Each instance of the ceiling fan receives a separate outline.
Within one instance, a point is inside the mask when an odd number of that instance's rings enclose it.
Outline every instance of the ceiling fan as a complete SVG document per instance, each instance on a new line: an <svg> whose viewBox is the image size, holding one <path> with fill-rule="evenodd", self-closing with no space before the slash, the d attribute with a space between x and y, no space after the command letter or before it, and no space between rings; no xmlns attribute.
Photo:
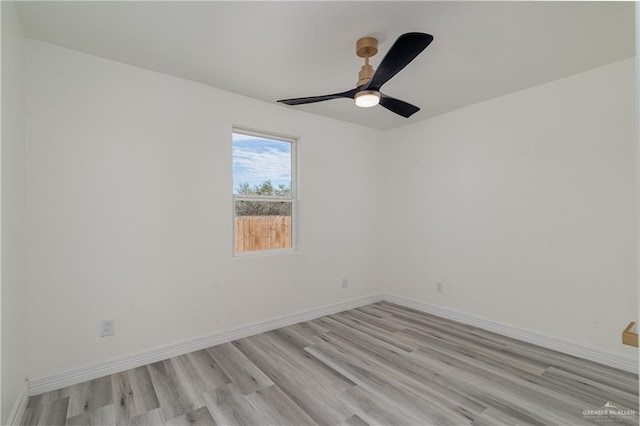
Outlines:
<svg viewBox="0 0 640 426"><path fill-rule="evenodd" d="M369 58L377 54L377 39L370 37L365 37L358 40L356 44L356 55L363 58L365 62L360 71L356 88L343 92L326 95L280 100L276 101L288 105L299 105L341 98L349 98L354 99L356 105L360 107L371 107L379 104L390 111L407 118L417 112L420 108L398 99L386 95L380 92L382 86L411 62L432 42L433 36L428 34L416 32L411 32L402 35L397 39L379 65L375 73L373 68L369 63Z"/></svg>

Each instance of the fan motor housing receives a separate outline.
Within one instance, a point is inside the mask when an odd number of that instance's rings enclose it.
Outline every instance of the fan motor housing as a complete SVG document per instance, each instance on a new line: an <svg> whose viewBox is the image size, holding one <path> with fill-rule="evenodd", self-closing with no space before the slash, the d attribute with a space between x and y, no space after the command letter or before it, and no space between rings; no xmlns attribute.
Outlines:
<svg viewBox="0 0 640 426"><path fill-rule="evenodd" d="M359 79L356 85L358 87L369 82L373 76L374 72L374 70L372 66L368 64L366 64L361 67L358 76Z"/></svg>

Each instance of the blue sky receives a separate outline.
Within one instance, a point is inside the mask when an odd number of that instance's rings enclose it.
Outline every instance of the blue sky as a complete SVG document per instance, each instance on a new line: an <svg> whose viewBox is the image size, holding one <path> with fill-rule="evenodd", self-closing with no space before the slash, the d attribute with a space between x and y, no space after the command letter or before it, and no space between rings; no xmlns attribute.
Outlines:
<svg viewBox="0 0 640 426"><path fill-rule="evenodd" d="M246 182L252 186L260 184L266 180L270 180L274 186L281 184L288 186L291 184L291 143L234 133L233 138L233 188L235 193L239 184Z"/></svg>

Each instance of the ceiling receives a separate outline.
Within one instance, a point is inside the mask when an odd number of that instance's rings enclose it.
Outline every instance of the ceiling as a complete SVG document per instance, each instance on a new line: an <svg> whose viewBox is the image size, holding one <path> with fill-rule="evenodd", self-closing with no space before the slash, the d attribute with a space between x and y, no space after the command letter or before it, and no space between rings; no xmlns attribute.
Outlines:
<svg viewBox="0 0 640 426"><path fill-rule="evenodd" d="M362 60L355 55L355 42L360 37L373 36L379 39L379 53L370 62L375 67L398 36L406 32L425 32L434 35L434 42L405 69L383 87L385 93L419 106L422 110L407 120L380 107L358 108L347 98L297 107L281 106L380 129L388 129L437 115L491 98L553 80L635 55L634 2L626 2L230 2L18 2L17 8L27 36L102 57L199 82L271 103L278 99L327 94L354 88Z"/></svg>

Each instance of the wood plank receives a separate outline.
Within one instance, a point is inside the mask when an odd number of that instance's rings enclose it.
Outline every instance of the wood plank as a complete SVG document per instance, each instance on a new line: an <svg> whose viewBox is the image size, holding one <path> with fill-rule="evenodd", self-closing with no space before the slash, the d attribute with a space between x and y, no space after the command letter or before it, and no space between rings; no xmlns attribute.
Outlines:
<svg viewBox="0 0 640 426"><path fill-rule="evenodd" d="M69 401L67 413L67 417L72 417L77 416L85 412L90 412L114 403L112 388L112 384L110 376L106 376L97 379L71 386L67 390L69 397Z"/></svg>
<svg viewBox="0 0 640 426"><path fill-rule="evenodd" d="M272 341L260 335L233 342L248 358L270 377L270 378L292 401L301 408L316 422L323 425L330 425L337 424L354 414L345 404L340 395L345 390L351 388L354 384L328 367L321 371L317 368L309 369L308 358L300 357L299 353L291 354L277 349Z"/></svg>
<svg viewBox="0 0 640 426"><path fill-rule="evenodd" d="M559 394L549 389L544 389L519 378L495 376L483 369L476 370L474 365L460 361L452 354L447 354L429 349L423 348L406 356L429 363L430 367L447 376L457 388L462 389L475 399L489 407L494 406L498 403L506 403L524 415L546 424L584 424L585 422L581 415L584 405L574 399L572 395Z"/></svg>
<svg viewBox="0 0 640 426"><path fill-rule="evenodd" d="M369 424L363 420L357 415L354 414L354 415L345 420L344 425L347 426L369 426Z"/></svg>
<svg viewBox="0 0 640 426"><path fill-rule="evenodd" d="M285 339L279 334L273 332L270 332L249 338L255 345L261 349L277 356L281 363L282 368L286 368L284 365L294 366L300 380L304 382L312 383L316 386L325 387L340 392L354 386L354 383L343 376L330 367L311 356L304 350L290 344L289 340Z"/></svg>
<svg viewBox="0 0 640 426"><path fill-rule="evenodd" d="M118 422L116 426L154 426L164 424L164 418L161 407L148 412L134 417L129 419L124 419Z"/></svg>
<svg viewBox="0 0 640 426"><path fill-rule="evenodd" d="M609 386L606 384L559 369L555 367L550 367L543 375L544 379L549 379L551 383L559 388L565 389L565 391L574 395L580 394L582 400L596 406L604 401L615 401L616 406L620 408L639 411L638 397L634 394Z"/></svg>
<svg viewBox="0 0 640 426"><path fill-rule="evenodd" d="M69 397L65 397L51 402L46 402L35 405L26 409L20 424L26 426L47 426L66 425L67 411L69 401Z"/></svg>
<svg viewBox="0 0 640 426"><path fill-rule="evenodd" d="M313 337L317 334L312 332L307 328L302 327L298 325L293 325L272 331L276 334L287 340L289 343L297 348L302 349L308 346L315 344L315 341Z"/></svg>
<svg viewBox="0 0 640 426"><path fill-rule="evenodd" d="M275 425L279 424L300 426L309 425L318 425L315 421L283 392L279 387L274 385L263 389L258 390L253 394L246 396L246 400L258 411L267 424Z"/></svg>
<svg viewBox="0 0 640 426"><path fill-rule="evenodd" d="M354 342L364 347L370 348L372 350L383 351L400 356L409 352L395 345L386 342L366 333L348 326L331 318L322 318L321 321L323 325L325 325L329 332L341 336ZM321 341L322 337L316 338L316 342Z"/></svg>
<svg viewBox="0 0 640 426"><path fill-rule="evenodd" d="M116 423L116 404L111 404L92 411L86 411L76 416L67 419L66 425L71 426L75 425L80 426L95 426L112 425Z"/></svg>
<svg viewBox="0 0 640 426"><path fill-rule="evenodd" d="M27 404L27 408L35 408L41 404L51 404L59 400L67 398L68 403L66 416L70 417L74 417L86 412L93 411L110 404L114 403L110 376L100 378L96 379L42 394L30 398Z"/></svg>
<svg viewBox="0 0 640 426"><path fill-rule="evenodd" d="M238 389L242 394L246 395L273 384L273 382L241 352L230 343L227 343L206 349L208 352Z"/></svg>
<svg viewBox="0 0 640 426"><path fill-rule="evenodd" d="M398 333L419 343L421 347L431 347L435 346L458 352L474 358L482 358L483 362L492 365L498 365L503 368L508 368L513 374L518 375L525 373L541 376L547 369L536 363L531 363L521 357L507 352L499 351L479 345L471 341L466 341L455 336L449 336L431 332L421 333L409 328Z"/></svg>
<svg viewBox="0 0 640 426"><path fill-rule="evenodd" d="M206 349L194 352L173 358L170 360L176 373L177 379L183 387L190 389L190 395L191 393L201 406L205 404L199 396L206 392L227 384L231 382L231 380L213 358Z"/></svg>
<svg viewBox="0 0 640 426"><path fill-rule="evenodd" d="M391 314L387 312L377 309L375 305L367 305L369 306L364 306L354 309L357 311L363 312L373 316L375 316L379 318L386 318L390 316L391 316Z"/></svg>
<svg viewBox="0 0 640 426"><path fill-rule="evenodd" d="M459 415L462 422L472 418L485 410L486 406L479 403L458 390L452 387L446 378L431 371L423 365L405 356L398 357L383 351L372 351L365 347L360 346L350 341L328 333L323 336L328 343L352 355L364 357L373 364L373 370L385 375L393 384L417 395L432 405L437 405Z"/></svg>
<svg viewBox="0 0 640 426"><path fill-rule="evenodd" d="M366 324L373 325L389 332L393 333L401 330L405 328L404 326L395 323L391 321L390 322L388 317L383 318L363 312L356 310L349 311L343 312L340 314L358 321L362 321Z"/></svg>
<svg viewBox="0 0 640 426"><path fill-rule="evenodd" d="M160 403L160 408L163 420L167 419L171 419L187 413L196 409L199 401L198 396L193 393L191 388L182 384L172 364L171 360L164 360L147 366L155 392Z"/></svg>
<svg viewBox="0 0 640 426"><path fill-rule="evenodd" d="M248 426L265 424L257 411L248 402L239 390L232 383L217 388L211 392L206 392L203 396L210 413L217 424L222 425L244 425Z"/></svg>
<svg viewBox="0 0 640 426"><path fill-rule="evenodd" d="M364 421L365 424L376 425L416 425L425 424L418 418L412 416L395 406L390 402L382 398L377 393L368 391L359 386L357 386L344 393L345 400L356 413L357 417Z"/></svg>
<svg viewBox="0 0 640 426"><path fill-rule="evenodd" d="M383 352L377 353L358 346L347 340L326 334L327 344L321 345L336 349L340 352L349 354L349 358L360 359L359 363L355 365L342 364L346 368L360 367L361 371L354 370L355 374L359 376L358 384L371 391L377 391L384 394L386 398L390 398L398 405L411 401L415 402L403 409L416 411L415 415L428 422L446 419L459 424L466 424L479 413L483 411L486 407L448 387L447 383L430 374L424 374L424 370L404 356L399 359ZM419 406L428 405L430 410L423 413ZM394 395L387 396L390 392Z"/></svg>
<svg viewBox="0 0 640 426"><path fill-rule="evenodd" d="M409 352L418 349L418 347L412 344L396 334L397 333L389 332L377 326L365 323L363 321L357 320L341 314L335 314L328 317L329 318L374 337L387 343Z"/></svg>
<svg viewBox="0 0 640 426"><path fill-rule="evenodd" d="M531 425L546 426L542 423L538 422L534 419L523 419L521 415L520 417L513 416L506 412L490 407L471 423L474 426L485 426L508 425Z"/></svg>
<svg viewBox="0 0 640 426"><path fill-rule="evenodd" d="M61 399L68 397L68 388L59 389L30 397L25 408L33 408L40 404L48 404Z"/></svg>
<svg viewBox="0 0 640 426"><path fill-rule="evenodd" d="M115 421L118 421L135 417L160 407L160 403L157 397L148 369L144 366L119 373L111 376L113 395L113 399L115 407Z"/></svg>
<svg viewBox="0 0 640 426"><path fill-rule="evenodd" d="M215 426L217 425L207 407L202 407L198 409L175 418L163 423L167 426Z"/></svg>

